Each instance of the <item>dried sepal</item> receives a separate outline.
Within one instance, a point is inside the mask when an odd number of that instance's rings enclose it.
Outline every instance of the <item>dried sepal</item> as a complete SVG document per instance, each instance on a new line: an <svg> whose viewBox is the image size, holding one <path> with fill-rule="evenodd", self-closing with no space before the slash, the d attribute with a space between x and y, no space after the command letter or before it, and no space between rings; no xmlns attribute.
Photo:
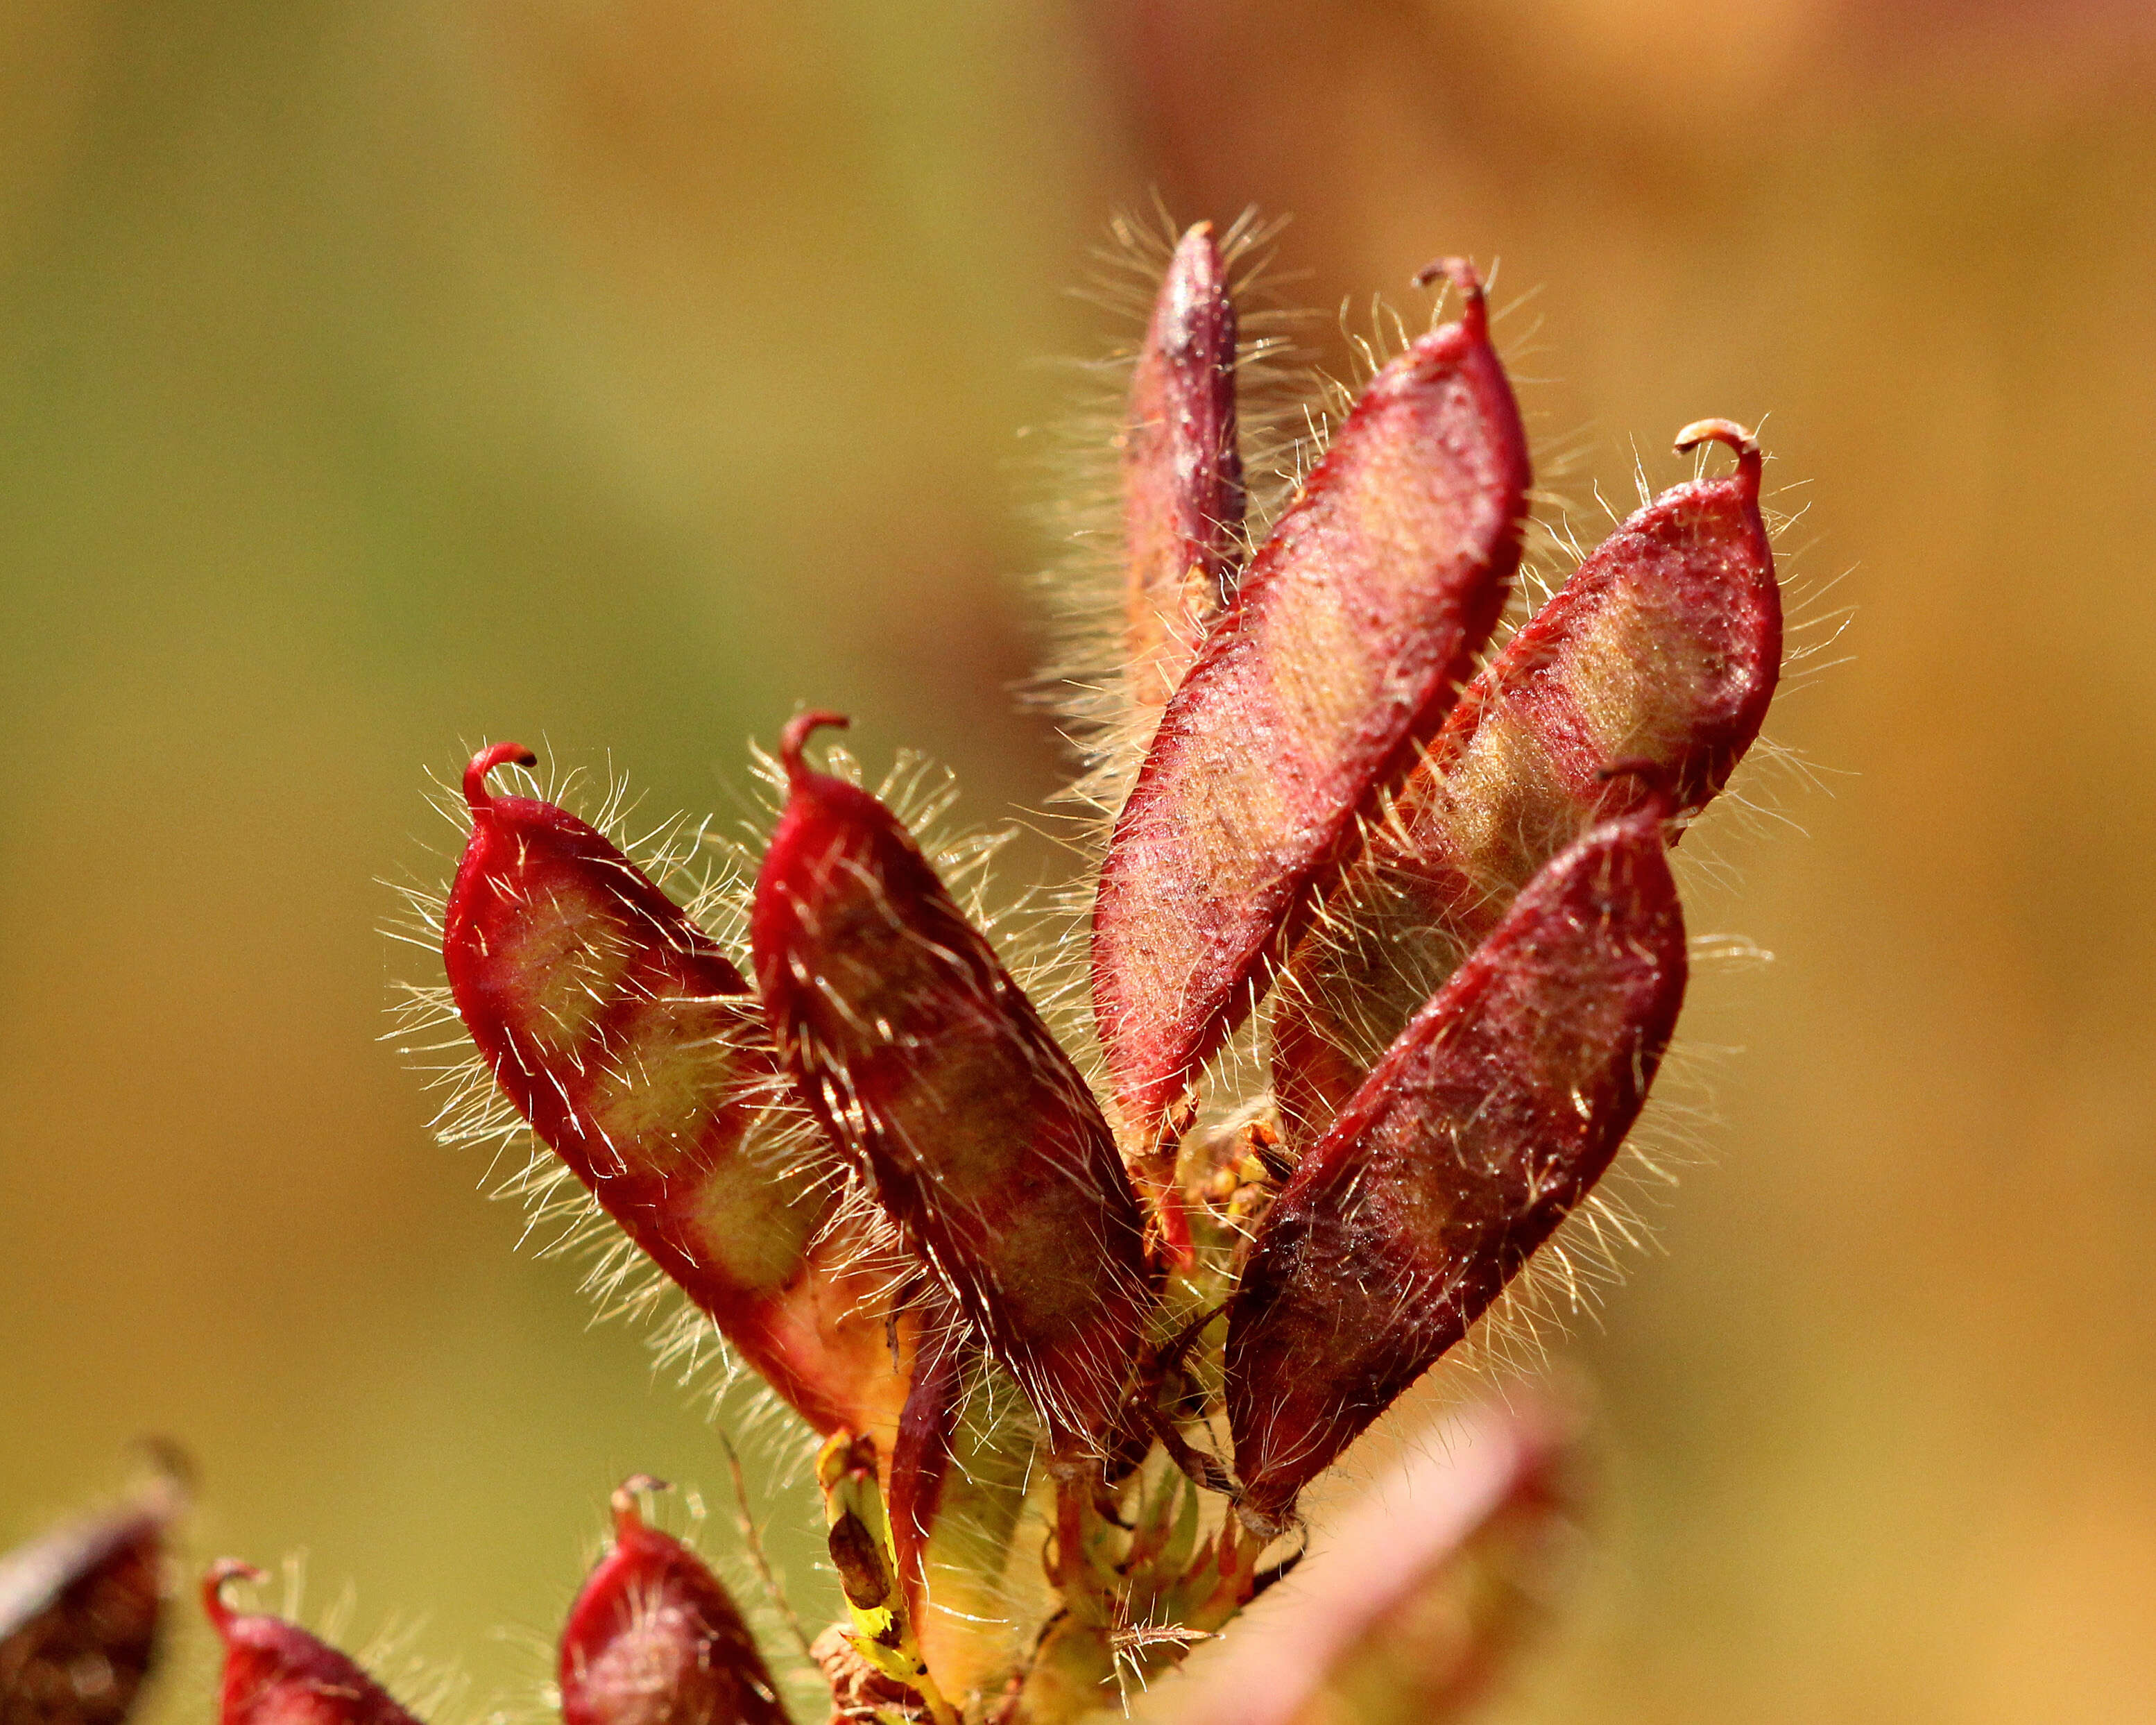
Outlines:
<svg viewBox="0 0 2156 1725"><path fill-rule="evenodd" d="M1761 456L1751 435L1727 420L1707 420L1679 434L1680 451L1712 439L1738 451L1734 473L1673 487L1625 521L1473 680L1286 971L1272 1005L1273 1072L1283 1127L1294 1142L1321 1132L1409 1017L1489 930L1534 871L1592 825L1666 791L1681 818L1696 814L1718 792L1758 734L1779 677L1783 618L1773 556L1758 504ZM1625 759L1653 768L1652 780L1636 773L1609 777L1607 768Z"/></svg>
<svg viewBox="0 0 2156 1725"><path fill-rule="evenodd" d="M741 1614L716 1577L688 1546L644 1522L636 1505L639 1491L663 1489L658 1481L638 1475L612 1496L613 1542L593 1570L570 1609L561 1638L557 1670L563 1725L787 1725L788 1717L767 1666Z"/></svg>
<svg viewBox="0 0 2156 1725"><path fill-rule="evenodd" d="M1356 842L1357 819L1437 724L1497 617L1518 554L1529 469L1517 408L1489 337L1480 284L1465 263L1446 263L1466 302L1461 318L1418 340L1373 377L1250 568L1164 713L1149 753L1116 823L1101 872L1091 928L1094 1001L1114 1091L1137 1155L1147 1155L1200 1067L1245 1014L1265 971L1327 874Z"/></svg>
<svg viewBox="0 0 2156 1725"><path fill-rule="evenodd" d="M838 1203L835 1168L789 1094L750 986L726 955L601 832L551 803L489 792L486 775L502 763L531 760L515 744L495 744L475 757L463 780L473 827L444 914L443 955L455 1006L502 1092L632 1240L714 1321L750 1365L817 1429L893 1430L906 1387L885 1333L902 1269L880 1255Z"/></svg>
<svg viewBox="0 0 2156 1725"><path fill-rule="evenodd" d="M289 1621L268 1614L235 1612L224 1599L225 1589L233 1580L261 1581L263 1573L242 1561L225 1558L213 1565L202 1588L204 1609L226 1651L219 1695L219 1725L418 1725L414 1717L352 1659Z"/></svg>
<svg viewBox="0 0 2156 1725"><path fill-rule="evenodd" d="M868 792L806 765L802 746L814 727L844 721L812 712L788 723L782 748L789 795L757 879L751 933L758 986L773 1032L809 1105L834 1139L859 1159L882 1203L937 1272L992 1355L1009 1370L1059 1440L1086 1440L1110 1422L1149 1305L1139 1212L1107 1128L1084 1079L899 821Z"/></svg>
<svg viewBox="0 0 2156 1725"><path fill-rule="evenodd" d="M166 1536L185 1498L176 1473L170 1473L126 1504L55 1529L0 1558L0 1725L116 1725L128 1715L157 1654Z"/></svg>
<svg viewBox="0 0 2156 1725"><path fill-rule="evenodd" d="M1548 864L1518 896L1499 924L1408 1026L1301 1165L1261 1225L1229 1313L1225 1388L1244 1520L1260 1532L1283 1525L1301 1489L1465 1333L1604 1172L1635 1120L1676 1019L1686 976L1683 922L1661 836L1666 800L1596 827Z"/></svg>
<svg viewBox="0 0 2156 1725"><path fill-rule="evenodd" d="M1133 708L1156 715L1179 682L1209 624L1231 596L1240 559L1245 497L1236 414L1237 316L1211 223L1199 223L1184 233L1169 260L1134 369L1122 445L1125 574L1125 654Z"/></svg>

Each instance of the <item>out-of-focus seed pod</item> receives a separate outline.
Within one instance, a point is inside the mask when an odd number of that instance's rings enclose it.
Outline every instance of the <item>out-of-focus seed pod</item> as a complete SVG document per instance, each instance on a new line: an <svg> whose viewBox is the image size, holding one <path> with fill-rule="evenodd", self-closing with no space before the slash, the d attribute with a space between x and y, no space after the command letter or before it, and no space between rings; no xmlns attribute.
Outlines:
<svg viewBox="0 0 2156 1725"><path fill-rule="evenodd" d="M1517 1386L1444 1422L1329 1528L1322 1547L1235 1631L1235 1657L1212 1661L1176 1710L1178 1725L1439 1725L1468 1716L1543 1619L1577 1543L1574 1420L1532 1388Z"/></svg>
<svg viewBox="0 0 2156 1725"><path fill-rule="evenodd" d="M1441 265L1466 296L1463 317L1419 339L1374 376L1247 573L1168 707L1110 841L1093 914L1093 993L1111 1078L1137 1154L1147 1153L1201 1066L1245 1014L1265 968L1357 837L1357 820L1442 718L1497 616L1517 559L1529 467L1516 407L1489 338L1479 281L1463 262Z"/></svg>
<svg viewBox="0 0 2156 1725"><path fill-rule="evenodd" d="M1675 487L1627 519L1470 683L1390 812L1330 900L1325 920L1299 945L1273 998L1273 1069L1282 1124L1291 1141L1304 1141L1324 1128L1402 1027L1500 917L1533 872L1589 826L1657 794L1640 775L1604 776L1610 764L1624 759L1647 763L1682 816L1695 813L1717 794L1757 735L1779 677L1783 616L1772 554L1758 504L1761 453L1749 434L1727 420L1707 420L1680 433L1681 451L1712 439L1738 451L1733 474Z"/></svg>
<svg viewBox="0 0 2156 1725"><path fill-rule="evenodd" d="M886 1336L895 1276L853 1228L834 1218L833 1169L801 1166L801 1132L790 1147L759 1153L747 1141L787 1099L783 1079L750 986L726 955L602 833L552 804L489 793L485 776L500 764L532 759L514 744L495 744L475 757L464 778L473 828L444 914L444 958L454 999L475 1043L511 1103L636 1244L712 1319L750 1365L817 1429L893 1431L906 1387Z"/></svg>
<svg viewBox="0 0 2156 1725"><path fill-rule="evenodd" d="M162 1564L165 1536L184 1498L177 1478L168 1475L126 1505L57 1529L0 1558L0 1725L116 1725L128 1715L156 1655L162 1601Z"/></svg>
<svg viewBox="0 0 2156 1725"><path fill-rule="evenodd" d="M1137 1207L1108 1129L1081 1075L897 820L868 792L807 767L802 747L814 728L844 720L812 712L789 723L781 746L790 793L757 879L751 935L757 981L773 1030L813 1110L868 1171L879 1198L937 1271L972 1324L1060 1439L1087 1440L1107 1425L1135 1353L1149 1299Z"/></svg>
<svg viewBox="0 0 2156 1725"><path fill-rule="evenodd" d="M212 1566L202 1589L205 1609L226 1650L220 1696L219 1725L418 1725L416 1719L351 1658L286 1620L266 1614L236 1613L223 1599L224 1589L233 1579L262 1580L262 1572L239 1560L224 1559Z"/></svg>
<svg viewBox="0 0 2156 1725"><path fill-rule="evenodd" d="M763 1660L738 1609L715 1575L688 1547L643 1522L634 1494L661 1487L646 1475L628 1480L613 1496L613 1545L594 1568L572 1605L559 1643L558 1677L563 1725L787 1725L788 1717Z"/></svg>
<svg viewBox="0 0 2156 1725"><path fill-rule="evenodd" d="M1681 1007L1686 973L1683 922L1661 830L1667 800L1595 827L1537 873L1493 931L1409 1025L1300 1166L1261 1226L1230 1310L1224 1385L1245 1524L1261 1532L1283 1526L1301 1488L1463 1335L1604 1171L1638 1115Z"/></svg>
<svg viewBox="0 0 2156 1725"><path fill-rule="evenodd" d="M1133 706L1155 719L1188 667L1209 625L1232 594L1240 558L1245 495L1237 433L1235 376L1237 318L1211 223L1199 223L1183 234L1168 263L1133 375L1122 457L1126 575L1126 651Z"/></svg>

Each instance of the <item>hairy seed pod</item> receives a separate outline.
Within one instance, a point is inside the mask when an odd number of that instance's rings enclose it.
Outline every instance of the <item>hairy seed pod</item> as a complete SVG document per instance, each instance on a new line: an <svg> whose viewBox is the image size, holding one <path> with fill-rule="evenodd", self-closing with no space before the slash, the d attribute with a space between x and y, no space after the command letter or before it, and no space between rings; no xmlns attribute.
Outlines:
<svg viewBox="0 0 2156 1725"><path fill-rule="evenodd" d="M802 747L814 728L844 720L812 712L789 723L781 747L790 793L757 879L751 935L757 982L773 1032L814 1111L868 1172L880 1200L939 1274L993 1356L1008 1367L1056 1434L1086 1438L1107 1424L1137 1344L1148 1301L1138 1208L1105 1121L1079 1073L897 820L868 792L807 767Z"/></svg>
<svg viewBox="0 0 2156 1725"><path fill-rule="evenodd" d="M1114 1091L1142 1155L1201 1067L1245 1013L1262 973L1327 874L1356 842L1357 818L1438 723L1495 621L1517 559L1529 470L1516 404L1489 339L1480 285L1466 264L1444 265L1466 298L1462 318L1421 338L1375 375L1261 550L1168 705L1113 832L1102 868L1092 925L1094 998Z"/></svg>
<svg viewBox="0 0 2156 1725"><path fill-rule="evenodd" d="M1682 816L1697 811L1717 793L1758 734L1780 673L1783 617L1773 558L1758 504L1761 453L1749 434L1727 420L1707 420L1680 433L1680 451L1713 439L1738 452L1733 475L1674 487L1625 521L1473 680L1327 908L1326 920L1297 946L1273 1001L1273 1068L1283 1126L1292 1141L1316 1135L1352 1094L1378 1055L1498 919L1532 873L1590 826L1659 795L1640 775L1606 775L1620 759L1646 763Z"/></svg>
<svg viewBox="0 0 2156 1725"><path fill-rule="evenodd" d="M133 1502L55 1530L0 1558L0 1725L116 1725L128 1715L156 1655L162 1601L162 1570L166 1533L183 1499L177 1480L170 1477L152 1486Z"/></svg>
<svg viewBox="0 0 2156 1725"><path fill-rule="evenodd" d="M454 999L474 1041L510 1101L642 1250L711 1317L751 1366L817 1429L893 1430L905 1389L885 1334L892 1268L864 1255L863 1240L834 1218L830 1174L756 1154L744 1141L788 1092L749 984L722 951L611 842L590 826L547 802L489 794L485 778L499 764L532 758L513 744L496 744L475 756L464 777L473 830L444 914L444 958Z"/></svg>
<svg viewBox="0 0 2156 1725"><path fill-rule="evenodd" d="M1538 873L1491 934L1403 1032L1326 1134L1309 1151L1260 1227L1229 1314L1225 1388L1245 1521L1256 1532L1279 1528L1302 1486L1462 1336L1604 1172L1635 1120L1679 1012L1686 974L1683 922L1662 839L1667 800L1594 828Z"/></svg>
<svg viewBox="0 0 2156 1725"><path fill-rule="evenodd" d="M647 1525L638 1511L636 1492L664 1488L648 1476L638 1475L613 1494L613 1545L594 1568L572 1606L559 1645L558 1678L563 1725L787 1725L787 1717L767 1668L737 1608L710 1568L683 1543Z"/></svg>
<svg viewBox="0 0 2156 1725"><path fill-rule="evenodd" d="M1122 449L1126 583L1126 651L1134 706L1155 718L1180 680L1209 625L1233 593L1245 498L1237 433L1235 376L1237 318L1211 223L1199 223L1182 235L1165 272L1133 376Z"/></svg>
<svg viewBox="0 0 2156 1725"><path fill-rule="evenodd" d="M415 1719L350 1657L285 1619L265 1614L234 1613L223 1596L232 1579L263 1580L262 1572L241 1561L224 1558L211 1567L203 1588L203 1607L226 1650L220 1695L219 1725L418 1725Z"/></svg>

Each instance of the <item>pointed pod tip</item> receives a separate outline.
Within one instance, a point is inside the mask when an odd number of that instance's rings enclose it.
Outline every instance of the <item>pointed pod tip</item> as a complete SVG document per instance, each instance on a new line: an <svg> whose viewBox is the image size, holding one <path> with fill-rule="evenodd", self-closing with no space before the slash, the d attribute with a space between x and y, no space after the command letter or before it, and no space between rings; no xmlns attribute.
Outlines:
<svg viewBox="0 0 2156 1725"><path fill-rule="evenodd" d="M1471 260L1464 257L1447 255L1437 258L1416 272L1412 281L1416 286L1428 288L1441 279L1447 281L1460 293L1463 301L1462 322L1478 333L1486 327L1486 310L1482 281Z"/></svg>
<svg viewBox="0 0 2156 1725"><path fill-rule="evenodd" d="M228 1558L215 1561L206 1573L202 1585L203 1606L213 1625L222 1636L234 1614L224 1596L225 1588L235 1579L259 1583L266 1578L263 1571L243 1559Z"/></svg>
<svg viewBox="0 0 2156 1725"><path fill-rule="evenodd" d="M1209 285L1217 285L1222 261L1212 221L1205 220L1191 224L1179 237L1169 261L1170 278L1195 277Z"/></svg>
<svg viewBox="0 0 2156 1725"><path fill-rule="evenodd" d="M803 753L808 739L816 729L827 727L845 729L850 727L849 717L823 709L813 709L799 713L788 722L781 734L780 757L791 786L798 788L808 771Z"/></svg>
<svg viewBox="0 0 2156 1725"><path fill-rule="evenodd" d="M1676 453L1689 453L1708 441L1721 442L1738 456L1739 478L1749 494L1756 497L1763 460L1762 451L1754 434L1732 420L1707 419L1691 423L1678 433L1675 444Z"/></svg>
<svg viewBox="0 0 2156 1725"><path fill-rule="evenodd" d="M643 1472L628 1477L611 1495L610 1504L618 1542L642 1529L644 1525L638 1502L639 1495L671 1490L670 1483Z"/></svg>
<svg viewBox="0 0 2156 1725"><path fill-rule="evenodd" d="M506 764L531 768L536 764L536 755L523 745L512 743L498 743L484 747L470 761L463 776L463 795L474 811L483 811L490 806L492 799L485 781L494 770Z"/></svg>
<svg viewBox="0 0 2156 1725"><path fill-rule="evenodd" d="M184 1510L191 1501L198 1484L198 1470L191 1454L176 1440L160 1434L147 1434L133 1439L129 1447L146 1460L152 1475L151 1487L160 1513L172 1515Z"/></svg>

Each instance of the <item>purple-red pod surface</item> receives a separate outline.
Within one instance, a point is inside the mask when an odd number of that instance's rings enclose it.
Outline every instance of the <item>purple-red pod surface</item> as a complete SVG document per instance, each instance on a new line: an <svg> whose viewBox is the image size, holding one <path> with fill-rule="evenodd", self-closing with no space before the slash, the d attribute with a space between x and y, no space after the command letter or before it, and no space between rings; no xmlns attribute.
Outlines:
<svg viewBox="0 0 2156 1725"><path fill-rule="evenodd" d="M1758 507L1761 453L1751 435L1727 420L1706 420L1679 434L1680 451L1712 440L1738 452L1734 472L1671 487L1625 521L1475 677L1285 971L1271 1009L1274 1079L1285 1134L1301 1143L1322 1131L1399 1030L1504 913L1515 894L1543 864L1594 823L1667 794L1681 818L1698 812L1720 790L1757 736L1779 678L1783 611L1771 548ZM1606 777L1620 760L1654 770Z"/></svg>
<svg viewBox="0 0 2156 1725"><path fill-rule="evenodd" d="M803 1146L748 1142L788 1093L747 981L721 950L602 833L560 808L536 800L489 793L487 773L529 753L504 744L477 754L464 778L473 828L444 914L444 959L454 1000L475 1043L510 1101L642 1250L713 1320L747 1362L818 1430L894 1431L906 1383L886 1341L891 1267L873 1260L850 1228L833 1226L832 1171L803 1167Z"/></svg>
<svg viewBox="0 0 2156 1725"><path fill-rule="evenodd" d="M0 1725L116 1725L129 1714L157 1653L162 1604L162 1569L166 1533L182 1501L176 1479L156 1484L135 1501L59 1528L0 1558Z"/></svg>
<svg viewBox="0 0 2156 1725"><path fill-rule="evenodd" d="M688 1547L643 1522L634 1495L658 1483L639 1475L626 1483L612 1497L614 1542L593 1570L572 1607L560 1642L557 1671L563 1725L788 1725L768 1670L739 1611L716 1576Z"/></svg>
<svg viewBox="0 0 2156 1725"><path fill-rule="evenodd" d="M234 1579L262 1580L261 1572L242 1562L225 1558L212 1567L203 1585L203 1607L226 1649L219 1702L219 1725L418 1725L418 1721L350 1657L285 1619L266 1614L234 1613L223 1599L224 1587Z"/></svg>
<svg viewBox="0 0 2156 1725"><path fill-rule="evenodd" d="M1111 1134L1083 1079L896 818L868 792L806 765L802 748L812 729L843 720L812 712L788 724L782 747L789 794L757 880L750 932L757 982L775 1037L813 1110L868 1172L880 1201L939 1274L993 1356L1006 1367L1060 1440L1091 1438L1109 1424L1135 1354L1150 1300L1139 1212Z"/></svg>
<svg viewBox="0 0 2156 1725"><path fill-rule="evenodd" d="M1324 1136L1307 1153L1260 1227L1229 1312L1225 1389L1244 1520L1255 1530L1278 1529L1302 1487L1466 1332L1603 1174L1636 1118L1676 1019L1687 976L1683 921L1661 829L1668 804L1656 804L1594 828L1537 874L1491 933L1404 1031Z"/></svg>
<svg viewBox="0 0 2156 1725"><path fill-rule="evenodd" d="M1465 264L1445 265L1466 300L1462 318L1419 339L1374 376L1250 566L1168 704L1113 832L1103 865L1091 927L1095 1007L1114 1091L1137 1156L1147 1154L1201 1067L1246 1013L1265 967L1355 838L1357 819L1440 719L1497 618L1518 554L1529 469L1517 408L1489 337L1480 284Z"/></svg>
<svg viewBox="0 0 2156 1725"><path fill-rule="evenodd" d="M1232 594L1240 554L1245 493L1237 434L1235 374L1238 320L1210 223L1199 223L1183 234L1168 263L1134 370L1122 444L1125 576L1125 651L1134 707L1155 718L1184 673L1209 623Z"/></svg>

